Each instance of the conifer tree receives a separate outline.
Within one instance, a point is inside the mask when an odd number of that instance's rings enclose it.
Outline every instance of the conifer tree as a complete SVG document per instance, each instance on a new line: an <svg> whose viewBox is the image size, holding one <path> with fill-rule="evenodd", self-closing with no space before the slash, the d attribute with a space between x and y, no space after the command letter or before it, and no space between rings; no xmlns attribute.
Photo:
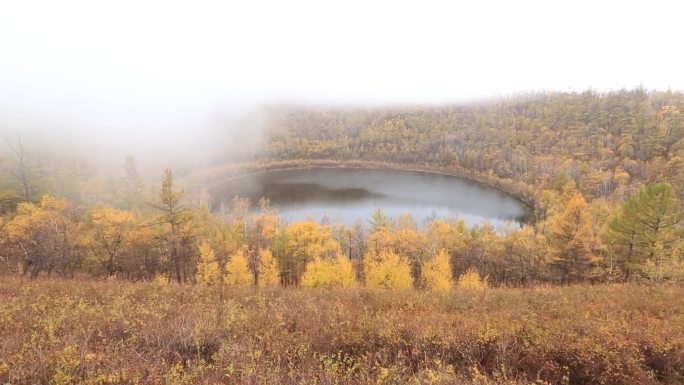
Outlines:
<svg viewBox="0 0 684 385"><path fill-rule="evenodd" d="M196 281L199 283L210 285L219 281L221 274L219 267L219 264L211 247L206 241L199 246L199 260L196 269Z"/></svg>
<svg viewBox="0 0 684 385"><path fill-rule="evenodd" d="M286 231L287 249L287 254L283 265L285 278L287 283L298 283L308 263L317 258L333 258L341 252L340 244L333 239L329 227L325 225L320 225L310 219L303 221L297 221L289 224Z"/></svg>
<svg viewBox="0 0 684 385"><path fill-rule="evenodd" d="M445 250L441 250L437 255L424 264L422 271L422 277L426 288L436 291L447 291L451 289L453 285L452 278L452 271L449 262L449 257Z"/></svg>
<svg viewBox="0 0 684 385"><path fill-rule="evenodd" d="M316 258L308 264L302 278L302 285L306 287L349 287L355 285L355 276L352 263L348 258L340 254L334 259L328 259Z"/></svg>
<svg viewBox="0 0 684 385"><path fill-rule="evenodd" d="M488 286L487 277L482 278L477 270L471 268L464 273L460 275L458 279L457 284L458 289L467 290L479 290L486 289Z"/></svg>
<svg viewBox="0 0 684 385"><path fill-rule="evenodd" d="M575 194L567 203L564 210L551 219L550 236L552 259L551 263L558 271L562 283L576 282L589 277L592 270L598 263L596 238L593 227L593 222L586 202L580 194Z"/></svg>
<svg viewBox="0 0 684 385"><path fill-rule="evenodd" d="M259 253L260 258L259 262L257 283L259 287L265 287L277 285L280 281L280 275L276 260L270 250L266 249L262 249Z"/></svg>
<svg viewBox="0 0 684 385"><path fill-rule="evenodd" d="M678 210L679 202L670 183L662 182L650 185L620 206L609 224L609 235L614 244L627 278L631 277L634 272L640 271L647 261L656 262L657 255L669 254L679 237L678 228L682 218L682 212Z"/></svg>
<svg viewBox="0 0 684 385"><path fill-rule="evenodd" d="M166 226L165 232L162 238L162 245L165 249L171 263L171 268L178 283L183 282L185 268L187 264L188 255L187 250L190 242L194 237L195 228L190 222L191 218L191 214L182 204L184 194L183 190L175 190L173 176L171 169L167 168L163 171L161 187L158 201L148 202L149 205L161 211L161 215L157 220L157 224Z"/></svg>
<svg viewBox="0 0 684 385"><path fill-rule="evenodd" d="M370 252L364 257L363 265L366 282L366 286L372 288L384 288L407 289L411 287L413 282L410 265L406 259L391 251L382 251L377 254Z"/></svg>
<svg viewBox="0 0 684 385"><path fill-rule="evenodd" d="M244 255L244 251L241 249L231 256L225 267L226 274L224 277L224 282L230 285L239 286L249 286L253 281L253 276L249 269L247 260Z"/></svg>
<svg viewBox="0 0 684 385"><path fill-rule="evenodd" d="M392 220L388 216L384 214L380 208L377 208L373 213L369 222L370 228L369 230L371 234L381 231L388 231L392 229Z"/></svg>
<svg viewBox="0 0 684 385"><path fill-rule="evenodd" d="M91 252L96 261L102 266L107 276L111 276L123 270L122 253L131 229L133 220L133 214L127 211L123 211L107 206L103 206L92 211L88 230L82 240L84 244Z"/></svg>

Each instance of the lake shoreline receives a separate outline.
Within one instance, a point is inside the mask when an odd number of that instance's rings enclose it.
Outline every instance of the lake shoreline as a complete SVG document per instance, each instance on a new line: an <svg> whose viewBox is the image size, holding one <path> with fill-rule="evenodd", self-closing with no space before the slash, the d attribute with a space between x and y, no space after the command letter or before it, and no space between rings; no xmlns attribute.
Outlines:
<svg viewBox="0 0 684 385"><path fill-rule="evenodd" d="M463 179L500 192L516 200L526 208L529 213L527 222L533 223L536 216L535 207L536 196L530 187L518 181L509 180L465 170L431 166L426 166L389 162L368 161L362 160L343 161L330 159L303 159L297 160L258 162L248 163L236 163L223 166L191 176L192 180L204 184L206 189L210 192L221 184L245 177L255 176L271 172L304 170L311 169L350 169L373 170L384 170L414 172L449 176ZM218 174L224 177L214 176Z"/></svg>

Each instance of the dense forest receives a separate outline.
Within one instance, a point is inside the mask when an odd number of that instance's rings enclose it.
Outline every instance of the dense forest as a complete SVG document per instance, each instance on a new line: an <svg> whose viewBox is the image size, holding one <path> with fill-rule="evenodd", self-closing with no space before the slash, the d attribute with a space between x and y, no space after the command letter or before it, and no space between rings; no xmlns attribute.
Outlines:
<svg viewBox="0 0 684 385"><path fill-rule="evenodd" d="M474 172L522 182L536 190L550 189L559 191L571 180L586 199L601 198L622 201L647 184L662 180L669 181L681 199L684 167L684 120L681 114L684 107L684 94L671 92L648 92L642 89L603 93L588 91L581 93L542 93L516 96L485 102L448 106L363 109L320 109L274 108L267 123L264 157L279 159L358 159L463 169Z"/></svg>
<svg viewBox="0 0 684 385"><path fill-rule="evenodd" d="M514 96L486 102L428 107L357 108L310 108L276 107L268 108L260 143L249 162L202 170L176 184L171 170L165 170L160 182L145 180L138 171L134 156L126 158L121 176L105 177L81 171L78 162L42 161L19 140L10 140L8 150L2 159L0 243L0 256L4 271L33 278L43 274L71 277L82 274L150 281L159 275L182 283L223 281L243 285L371 286L444 289L473 280L479 285L512 286L549 283L644 281L653 283L676 282L684 276L681 218L684 187L684 94L636 90L605 93L544 93ZM353 226L311 220L284 223L267 201L251 202L237 198L229 205L215 207L207 186L227 175L276 165L321 162L338 165L348 161L392 167L416 166L428 170L445 170L490 184L524 200L534 207L536 220L521 227L466 226L459 218L438 218L422 226L408 214L391 219L380 211Z"/></svg>

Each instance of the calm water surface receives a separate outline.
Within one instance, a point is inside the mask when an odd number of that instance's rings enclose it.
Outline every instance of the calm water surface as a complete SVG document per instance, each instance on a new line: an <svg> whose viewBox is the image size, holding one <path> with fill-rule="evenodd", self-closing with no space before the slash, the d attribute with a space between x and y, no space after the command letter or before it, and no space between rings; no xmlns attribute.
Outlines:
<svg viewBox="0 0 684 385"><path fill-rule="evenodd" d="M523 222L528 213L526 208L521 202L496 190L457 177L420 172L384 170L344 169L320 169L275 171L253 176L237 178L223 183L211 192L218 202L229 202L236 196L247 197L254 203L262 197L268 198L280 217L290 220L297 220L312 217L317 221L326 216L333 222L337 221L350 225L360 219L366 222L376 208L381 208L385 214L395 217L402 213L411 213L419 225L431 218L437 217L442 218L460 216L470 225L488 221L496 226L503 225L505 221Z"/></svg>

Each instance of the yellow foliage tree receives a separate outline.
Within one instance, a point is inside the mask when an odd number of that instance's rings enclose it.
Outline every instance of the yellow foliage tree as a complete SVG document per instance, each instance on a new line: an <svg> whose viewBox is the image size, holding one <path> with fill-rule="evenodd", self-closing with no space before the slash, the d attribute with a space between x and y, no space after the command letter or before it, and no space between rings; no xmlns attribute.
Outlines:
<svg viewBox="0 0 684 385"><path fill-rule="evenodd" d="M436 291L447 291L451 289L453 285L452 278L452 271L449 262L449 258L445 250L441 250L438 254L426 263L424 265L422 271L422 277L426 288Z"/></svg>
<svg viewBox="0 0 684 385"><path fill-rule="evenodd" d="M562 284L579 281L590 276L593 267L597 265L599 259L596 252L597 246L597 238L594 231L593 221L589 207L584 198L579 194L574 194L566 205L564 210L550 219L550 244L553 257L552 264L559 272Z"/></svg>
<svg viewBox="0 0 684 385"><path fill-rule="evenodd" d="M413 282L409 262L395 253L390 251L381 251L379 254L369 253L365 256L363 264L366 281L366 285L371 288L387 288L406 289L411 287Z"/></svg>
<svg viewBox="0 0 684 385"><path fill-rule="evenodd" d="M303 221L297 221L289 224L286 231L287 237L287 256L283 262L283 268L285 272L285 279L290 283L296 283L301 277L308 263L317 258L333 258L342 252L339 243L332 238L329 227L324 225L319 225L311 219Z"/></svg>
<svg viewBox="0 0 684 385"><path fill-rule="evenodd" d="M448 252L454 250L463 243L466 237L467 227L463 219L458 219L450 222L444 220L436 219L428 223L425 234L426 244L433 252L439 250L444 249Z"/></svg>
<svg viewBox="0 0 684 385"><path fill-rule="evenodd" d="M112 276L117 272L123 270L122 251L128 238L133 221L133 216L131 212L123 211L108 206L104 206L93 210L91 214L91 221L90 228L82 240L84 244L91 252L98 263L104 268L107 275Z"/></svg>
<svg viewBox="0 0 684 385"><path fill-rule="evenodd" d="M267 249L261 249L260 253L258 281L258 287L264 287L277 285L280 281L280 276L278 267L277 262L270 251Z"/></svg>
<svg viewBox="0 0 684 385"><path fill-rule="evenodd" d="M355 271L351 261L346 257L340 254L335 262L334 269L337 275L335 280L337 286L345 287L349 287L354 286L357 284Z"/></svg>
<svg viewBox="0 0 684 385"><path fill-rule="evenodd" d="M666 250L661 242L656 242L653 248L653 257L648 259L641 268L642 272L651 284L661 284L666 282L675 283L684 279L684 260L681 259L683 245L679 244L670 252Z"/></svg>
<svg viewBox="0 0 684 385"><path fill-rule="evenodd" d="M349 287L356 284L354 276L353 266L349 259L339 254L336 259L328 259L316 258L308 264L302 278L301 284L306 287Z"/></svg>
<svg viewBox="0 0 684 385"><path fill-rule="evenodd" d="M196 282L209 285L216 283L220 280L221 274L219 267L219 264L211 247L208 243L204 242L199 247L200 257L196 269Z"/></svg>
<svg viewBox="0 0 684 385"><path fill-rule="evenodd" d="M244 255L244 251L241 249L235 253L225 265L226 274L224 277L224 282L230 285L241 286L248 286L253 280L253 276L250 270L246 259Z"/></svg>
<svg viewBox="0 0 684 385"><path fill-rule="evenodd" d="M18 205L17 214L6 226L6 240L23 260L23 273L35 279L42 270L49 274L55 269L60 269L62 273L72 275L77 266L80 262L77 250L77 241L78 225L71 214L68 202L50 196L44 195L38 204L23 202ZM4 233L1 238L5 238Z"/></svg>
<svg viewBox="0 0 684 385"><path fill-rule="evenodd" d="M458 277L457 287L460 289L471 290L482 290L488 287L487 277L482 278L476 269L470 269Z"/></svg>

